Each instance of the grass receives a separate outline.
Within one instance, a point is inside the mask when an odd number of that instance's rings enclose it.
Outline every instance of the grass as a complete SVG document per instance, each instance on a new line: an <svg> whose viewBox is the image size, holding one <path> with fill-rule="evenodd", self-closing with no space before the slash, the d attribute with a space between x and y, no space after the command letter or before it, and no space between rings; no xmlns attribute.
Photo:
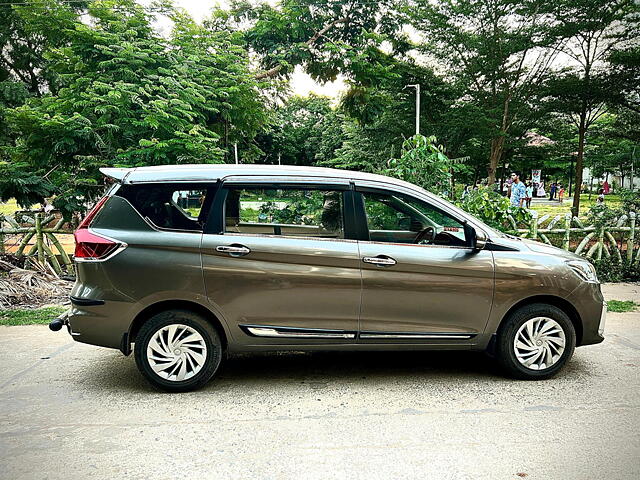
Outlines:
<svg viewBox="0 0 640 480"><path fill-rule="evenodd" d="M35 309L22 309L0 310L0 325L5 326L27 325L38 324L47 324L53 319L64 312L67 308L59 306L52 306Z"/></svg>
<svg viewBox="0 0 640 480"><path fill-rule="evenodd" d="M568 200L566 198L562 204L558 203L541 205L532 203L532 210L536 210L539 214L539 217L546 214L553 216L560 214L561 215L570 212L572 204L572 199ZM589 200L589 194L582 194L580 204L580 216L584 217L589 208L595 204L597 200L597 194L592 194ZM610 194L605 197L605 204L612 208L618 208L621 204L619 196L614 194Z"/></svg>
<svg viewBox="0 0 640 480"><path fill-rule="evenodd" d="M547 214L553 217L558 214L563 215L571 211L572 199L568 200L566 198L562 204L558 203L552 204L537 205L533 201L531 209L537 211L540 217ZM597 200L597 194L592 194L589 200L589 194L582 194L580 204L580 217L584 217L591 206L595 204ZM612 208L618 208L621 204L619 196L614 194L610 194L605 197L605 204Z"/></svg>
<svg viewBox="0 0 640 480"><path fill-rule="evenodd" d="M21 209L17 204L15 199L11 199L6 202L0 202L0 214L7 215L11 215L17 211Z"/></svg>
<svg viewBox="0 0 640 480"><path fill-rule="evenodd" d="M618 313L630 312L635 311L640 304L633 301L627 300L623 301L619 300L608 300L607 303L608 311Z"/></svg>

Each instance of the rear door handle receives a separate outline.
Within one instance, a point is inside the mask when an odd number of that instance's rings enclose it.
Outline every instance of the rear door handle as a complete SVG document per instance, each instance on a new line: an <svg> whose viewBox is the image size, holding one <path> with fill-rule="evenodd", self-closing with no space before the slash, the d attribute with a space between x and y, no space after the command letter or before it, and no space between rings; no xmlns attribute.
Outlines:
<svg viewBox="0 0 640 480"><path fill-rule="evenodd" d="M242 245L220 245L215 248L216 252L226 253L232 256L241 256L249 254L251 250L247 247Z"/></svg>
<svg viewBox="0 0 640 480"><path fill-rule="evenodd" d="M373 264L379 266L391 266L397 264L396 260L390 257L381 255L374 257L363 257L362 261L366 263Z"/></svg>

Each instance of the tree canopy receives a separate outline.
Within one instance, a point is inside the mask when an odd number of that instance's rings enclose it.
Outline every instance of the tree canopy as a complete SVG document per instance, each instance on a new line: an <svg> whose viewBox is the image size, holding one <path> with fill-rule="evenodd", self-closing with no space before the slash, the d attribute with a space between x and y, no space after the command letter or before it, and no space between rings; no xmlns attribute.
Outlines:
<svg viewBox="0 0 640 480"><path fill-rule="evenodd" d="M422 179L426 187L441 191L452 175L460 182L492 184L511 169L537 168L580 186L584 165L596 173L630 174L627 167L640 140L639 6L631 0L415 0L364 2L357 0L282 0L278 2L232 1L227 8L216 7L200 24L167 0L143 5L131 0L101 0L65 2L51 0L13 1L0 5L0 199L15 198L25 207L51 196L66 214L82 210L101 190L100 167L234 161L236 149L242 162L332 166ZM341 78L348 87L339 98L292 96L290 82L296 67L320 83ZM424 137L414 137L415 91L407 85L421 85L420 132ZM550 140L541 146L530 141L532 135Z"/></svg>

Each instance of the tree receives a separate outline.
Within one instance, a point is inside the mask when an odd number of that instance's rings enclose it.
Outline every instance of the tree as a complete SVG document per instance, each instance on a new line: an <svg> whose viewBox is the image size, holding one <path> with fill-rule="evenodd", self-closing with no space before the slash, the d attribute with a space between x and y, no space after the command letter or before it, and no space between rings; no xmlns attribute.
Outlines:
<svg viewBox="0 0 640 480"><path fill-rule="evenodd" d="M256 143L264 155L262 162L273 164L279 163L290 165L313 165L318 162L333 158L335 150L342 144L342 116L331 107L331 99L311 94L309 97L292 97L283 105L274 110L270 124L270 128L256 137Z"/></svg>
<svg viewBox="0 0 640 480"><path fill-rule="evenodd" d="M99 192L95 187L101 177L97 168L104 166L130 166L181 163L221 162L225 157L225 133L231 124L233 135L253 137L266 119L258 86L250 73L248 54L241 44L241 38L229 32L211 31L197 25L186 15L167 8L175 24L171 38L163 38L153 28L154 16L132 0L91 2L86 11L92 21L76 22L65 33L69 45L47 50L51 68L59 77L60 88L55 92L32 98L24 105L5 111L12 131L19 137L16 145L10 148L11 162L3 168L5 175L35 173L55 185L56 205L67 213L83 209L84 202Z"/></svg>
<svg viewBox="0 0 640 480"><path fill-rule="evenodd" d="M575 194L573 200L572 211L576 217L579 213L580 199L586 138L590 127L607 111L607 104L622 102L620 77L614 74L609 61L612 53L633 40L629 20L636 10L630 0L572 0L568 2L562 2L556 13L556 17L569 40L563 43L563 52L574 64L562 74L550 82L550 96L555 99L555 110L571 119L576 126L578 135L575 172Z"/></svg>
<svg viewBox="0 0 640 480"><path fill-rule="evenodd" d="M0 4L0 81L8 80L23 83L30 95L40 95L57 89L57 75L49 68L50 64L46 56L48 49L67 44L66 30L77 21L79 12L86 7L87 2L79 1L71 3L48 0L38 0L27 2L19 0L10 0Z"/></svg>
<svg viewBox="0 0 640 480"><path fill-rule="evenodd" d="M301 65L314 78L321 81L334 80L340 73L349 75L351 57L350 52L358 52L372 45L379 45L381 41L401 30L401 24L396 13L398 2L391 0L383 0L376 2L363 2L359 0L334 1L330 0L282 0L275 6L265 3L254 5L246 0L232 1L230 13L218 9L215 16L230 29L244 31L247 44L258 56L262 70L255 76L258 80L277 77L287 77L297 65Z"/></svg>
<svg viewBox="0 0 640 480"><path fill-rule="evenodd" d="M420 51L433 57L445 67L450 81L457 85L461 96L458 101L475 105L478 115L474 124L489 134L488 155L489 159L487 169L489 185L495 181L496 171L504 153L507 140L515 124L530 122L533 117L532 101L543 81L547 78L557 54L560 39L548 21L549 7L544 0L527 0L523 1L503 0L476 1L468 0L432 2L428 0L416 0L407 8L407 15L410 22L426 40L418 46Z"/></svg>

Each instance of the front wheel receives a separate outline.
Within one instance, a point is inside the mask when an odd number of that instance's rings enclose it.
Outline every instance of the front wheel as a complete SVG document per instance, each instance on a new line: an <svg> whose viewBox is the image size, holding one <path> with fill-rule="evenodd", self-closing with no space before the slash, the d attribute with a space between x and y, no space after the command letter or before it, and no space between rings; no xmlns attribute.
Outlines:
<svg viewBox="0 0 640 480"><path fill-rule="evenodd" d="M135 345L135 360L140 371L154 387L171 392L183 392L197 389L207 383L218 370L222 357L222 344L219 335L213 326L199 315L193 312L181 310L171 310L156 314L143 324L136 338Z"/></svg>
<svg viewBox="0 0 640 480"><path fill-rule="evenodd" d="M576 343L575 329L569 317L561 310L553 305L543 304L533 304L522 307L511 314L505 321L499 332L497 342L497 359L510 376L522 379L546 379L556 374L567 362L572 357Z"/></svg>

